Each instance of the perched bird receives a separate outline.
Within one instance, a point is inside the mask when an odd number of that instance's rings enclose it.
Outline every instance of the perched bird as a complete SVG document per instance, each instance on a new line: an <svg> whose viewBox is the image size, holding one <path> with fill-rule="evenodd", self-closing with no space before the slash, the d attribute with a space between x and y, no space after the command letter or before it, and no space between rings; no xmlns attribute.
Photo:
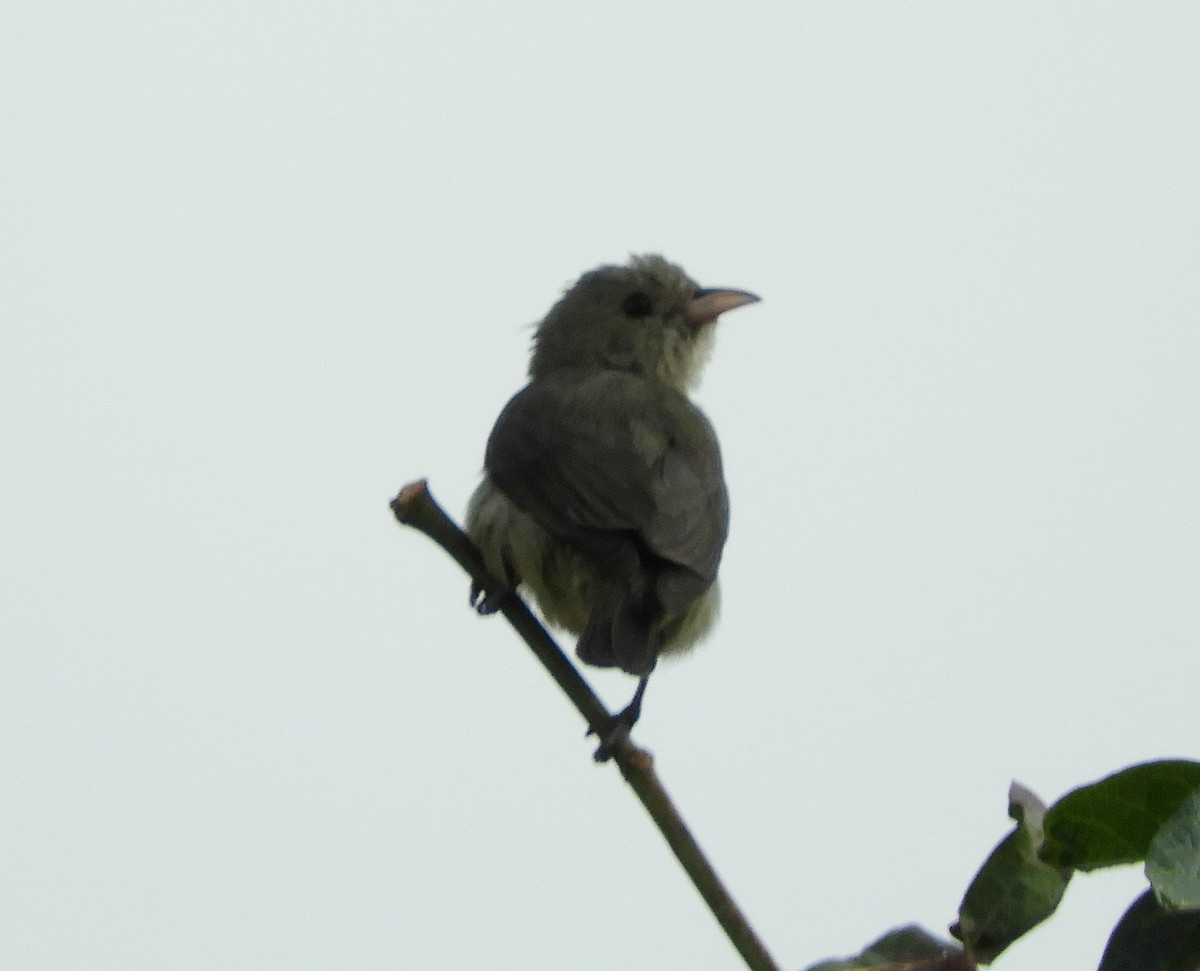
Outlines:
<svg viewBox="0 0 1200 971"><path fill-rule="evenodd" d="M700 288L680 267L652 254L585 273L552 308L536 329L527 385L504 407L487 442L484 478L468 505L467 532L482 552L488 571L506 587L483 598L474 586L471 600L483 614L496 609L503 595L523 584L549 622L578 635L577 656L589 665L620 668L640 678L634 698L612 727L627 732L638 716L647 679L660 654L687 650L710 630L718 609L717 572L728 531L729 504L717 439L708 419L687 397L709 355L719 314L760 299L742 290ZM613 738L607 738L597 758L608 757Z"/></svg>

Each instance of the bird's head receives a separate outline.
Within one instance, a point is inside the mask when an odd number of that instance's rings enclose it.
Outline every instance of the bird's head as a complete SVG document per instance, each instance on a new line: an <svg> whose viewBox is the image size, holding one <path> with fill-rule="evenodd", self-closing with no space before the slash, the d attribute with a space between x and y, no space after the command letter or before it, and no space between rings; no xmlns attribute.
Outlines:
<svg viewBox="0 0 1200 971"><path fill-rule="evenodd" d="M695 383L711 349L715 321L721 313L760 299L740 289L701 289L681 268L656 255L635 256L625 265L603 266L584 274L551 309L536 330L529 376L534 380L564 369L609 369L639 373L683 392Z"/></svg>

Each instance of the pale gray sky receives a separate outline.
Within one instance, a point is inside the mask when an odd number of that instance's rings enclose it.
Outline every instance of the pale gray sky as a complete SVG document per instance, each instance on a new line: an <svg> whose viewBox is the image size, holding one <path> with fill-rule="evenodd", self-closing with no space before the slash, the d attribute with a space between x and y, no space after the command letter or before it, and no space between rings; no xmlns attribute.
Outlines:
<svg viewBox="0 0 1200 971"><path fill-rule="evenodd" d="M1193 3L554 4L240 3L9 4L0 15L3 514L0 961L6 968L737 968L738 960L613 768L594 767L579 719L505 624L468 611L466 578L435 546L391 522L386 500L419 475L456 515L475 484L490 423L522 381L530 325L583 269L661 251L705 284L750 288L765 302L727 317L698 399L721 434L733 504L722 624L704 649L656 674L638 731L688 820L783 968L854 951L887 928L914 920L941 933L976 867L1006 830L1005 791L1014 776L1048 799L1136 760L1196 754L1196 640L1200 625L1199 327L1200 8ZM1144 883L1133 870L1076 879L1058 916L1000 959L1005 971L1095 967L1107 932ZM612 673L593 679L612 705L626 701L632 680Z"/></svg>

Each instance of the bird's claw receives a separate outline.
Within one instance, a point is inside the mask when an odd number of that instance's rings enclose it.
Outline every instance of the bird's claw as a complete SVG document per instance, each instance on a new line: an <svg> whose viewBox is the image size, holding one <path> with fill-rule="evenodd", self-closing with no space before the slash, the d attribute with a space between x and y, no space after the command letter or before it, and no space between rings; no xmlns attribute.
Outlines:
<svg viewBox="0 0 1200 971"><path fill-rule="evenodd" d="M649 676L653 668L651 664L651 669L641 675L633 697L629 704L615 716L611 716L601 732L593 726L588 728L587 735L597 734L602 740L593 757L598 762L607 762L615 753L616 749L629 739L632 728L640 718L642 703Z"/></svg>
<svg viewBox="0 0 1200 971"><path fill-rule="evenodd" d="M589 728L587 735L597 735L600 739L600 743L593 756L596 762L601 763L609 761L615 753L618 747L629 739L632 727L632 722L622 718L622 715L615 716L602 731L598 731L594 728Z"/></svg>
<svg viewBox="0 0 1200 971"><path fill-rule="evenodd" d="M470 587L469 602L479 615L486 616L496 613L500 608L505 597L512 591L508 587L492 593L486 593L479 582L473 580Z"/></svg>
<svg viewBox="0 0 1200 971"><path fill-rule="evenodd" d="M636 703L632 703L616 715L611 717L608 722L602 729L598 730L593 726L588 729L586 736L596 735L601 741L593 757L595 761L601 763L609 761L619 747L629 740L633 726L640 716L640 697Z"/></svg>

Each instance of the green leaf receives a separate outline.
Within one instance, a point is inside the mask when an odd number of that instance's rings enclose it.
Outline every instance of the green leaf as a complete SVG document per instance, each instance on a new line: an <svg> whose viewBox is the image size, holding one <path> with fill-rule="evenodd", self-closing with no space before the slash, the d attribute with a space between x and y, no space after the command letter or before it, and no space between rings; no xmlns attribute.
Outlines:
<svg viewBox="0 0 1200 971"><path fill-rule="evenodd" d="M1014 941L1052 914L1061 900L1072 871L1049 866L1038 857L1037 848L1042 838L1042 823L1045 807L1030 791L1015 782L1010 791L1009 813L1019 824L994 849L967 889L960 907L958 923L951 927L951 933L965 944L968 955L980 963L989 963Z"/></svg>
<svg viewBox="0 0 1200 971"><path fill-rule="evenodd" d="M1138 862L1144 858L1155 833L1187 795L1200 784L1200 763L1181 760L1169 760L1136 765L1068 793L1047 812L1045 820L1045 839L1040 852L1047 863L1086 871L1104 867Z"/></svg>
<svg viewBox="0 0 1200 971"><path fill-rule="evenodd" d="M1151 891L1147 891L1133 903L1118 923L1108 941L1098 971L1193 971L1200 966L1200 913L1192 911L1167 911L1159 905Z"/></svg>
<svg viewBox="0 0 1200 971"><path fill-rule="evenodd" d="M812 966L806 971L882 971L902 968L906 971L974 971L975 966L956 944L935 937L916 925L910 925L889 932L870 945L859 955L853 958L823 962Z"/></svg>
<svg viewBox="0 0 1200 971"><path fill-rule="evenodd" d="M1167 909L1200 909L1200 788L1196 788L1188 795L1159 829L1152 840L1146 856L1146 872L1159 902Z"/></svg>

